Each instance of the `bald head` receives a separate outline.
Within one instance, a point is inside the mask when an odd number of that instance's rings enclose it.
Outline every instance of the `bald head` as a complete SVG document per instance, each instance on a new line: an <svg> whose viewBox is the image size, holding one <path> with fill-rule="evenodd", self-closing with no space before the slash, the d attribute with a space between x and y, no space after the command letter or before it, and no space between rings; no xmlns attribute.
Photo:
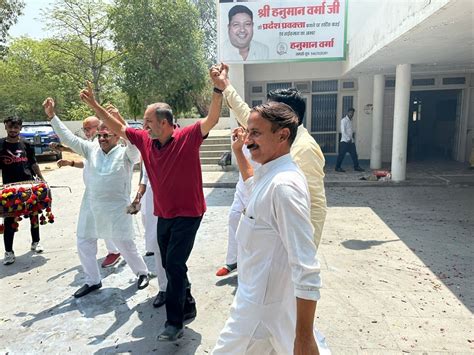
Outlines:
<svg viewBox="0 0 474 355"><path fill-rule="evenodd" d="M85 126L86 124L90 124L97 125L97 127L100 123L100 119L95 116L89 116L83 120L83 126Z"/></svg>
<svg viewBox="0 0 474 355"><path fill-rule="evenodd" d="M101 122L97 117L93 116L89 116L83 120L83 129L85 136L89 139L90 139L97 133L98 129L99 126Z"/></svg>

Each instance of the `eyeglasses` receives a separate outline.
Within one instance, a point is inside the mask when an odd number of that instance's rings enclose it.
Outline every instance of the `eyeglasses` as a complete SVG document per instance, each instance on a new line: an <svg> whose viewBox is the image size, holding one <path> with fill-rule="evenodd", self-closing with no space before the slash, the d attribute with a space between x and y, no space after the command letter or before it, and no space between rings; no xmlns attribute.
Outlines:
<svg viewBox="0 0 474 355"><path fill-rule="evenodd" d="M96 135L98 139L103 138L103 139L107 139L111 138L115 136L114 134L110 134L104 133L106 134L98 134Z"/></svg>

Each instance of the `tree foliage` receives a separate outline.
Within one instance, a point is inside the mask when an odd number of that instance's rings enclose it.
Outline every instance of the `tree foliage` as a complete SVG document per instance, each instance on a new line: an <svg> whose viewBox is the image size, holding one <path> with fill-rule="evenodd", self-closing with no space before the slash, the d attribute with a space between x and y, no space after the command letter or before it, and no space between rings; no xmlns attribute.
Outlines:
<svg viewBox="0 0 474 355"><path fill-rule="evenodd" d="M186 0L116 0L110 12L116 48L121 54L121 65L124 75L121 85L124 90L129 96L132 110L136 113L141 102L142 110L147 102L166 101L178 112L188 111L194 104L192 93L199 91L204 87L207 79L205 59L203 47L203 37L199 23L199 13L193 2Z"/></svg>
<svg viewBox="0 0 474 355"><path fill-rule="evenodd" d="M25 4L22 0L0 0L0 50L3 50L5 42L7 38L10 27L17 22L17 18L21 15Z"/></svg>
<svg viewBox="0 0 474 355"><path fill-rule="evenodd" d="M197 7L199 14L199 25L204 37L204 44L205 52L207 63L209 67L217 62L217 6L215 0L194 0L195 6Z"/></svg>
<svg viewBox="0 0 474 355"><path fill-rule="evenodd" d="M52 7L43 11L43 15L47 20L47 24L54 34L54 38L51 42L54 50L65 55L85 69L76 80L83 82L89 79L93 82L98 101L102 101L107 95L106 83L111 81L106 77L113 74L109 72L117 55L113 50L107 48L107 44L111 48L110 37L110 18L108 12L108 6L104 0L56 0Z"/></svg>
<svg viewBox="0 0 474 355"><path fill-rule="evenodd" d="M42 103L45 98L50 96L55 98L58 106L58 113L66 120L81 120L91 113L79 99L79 90L83 88L83 80L77 81L88 70L88 66L77 61L71 61L70 57L62 53L51 50L52 45L51 40L47 39L39 41L27 38L20 38L11 43L8 52L0 63L0 118L15 114L20 116L27 120L44 120L44 113L42 107ZM124 111L126 107L126 97L121 93L116 85L115 89L110 91L109 95L111 101ZM70 42L61 44L66 47Z"/></svg>

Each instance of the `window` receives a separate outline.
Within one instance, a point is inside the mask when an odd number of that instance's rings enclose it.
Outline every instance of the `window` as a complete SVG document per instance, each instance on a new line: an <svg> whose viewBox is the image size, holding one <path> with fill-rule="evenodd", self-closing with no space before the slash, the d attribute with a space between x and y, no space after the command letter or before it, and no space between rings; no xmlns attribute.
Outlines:
<svg viewBox="0 0 474 355"><path fill-rule="evenodd" d="M261 100L252 100L251 103L251 107L254 107L262 104L264 102Z"/></svg>
<svg viewBox="0 0 474 355"><path fill-rule="evenodd" d="M395 79L386 79L385 82L385 87L388 88L394 88L395 86Z"/></svg>
<svg viewBox="0 0 474 355"><path fill-rule="evenodd" d="M312 91L315 92L323 92L338 91L338 80L326 80L322 81L313 81L312 84Z"/></svg>
<svg viewBox="0 0 474 355"><path fill-rule="evenodd" d="M343 96L342 108L342 112L344 116L347 112L349 108L353 108L353 96Z"/></svg>
<svg viewBox="0 0 474 355"><path fill-rule="evenodd" d="M263 93L263 86L258 86L258 85L256 86L252 86L251 89L251 93L254 94L259 94Z"/></svg>
<svg viewBox="0 0 474 355"><path fill-rule="evenodd" d="M311 132L329 132L336 131L337 113L337 94L318 94L316 95L312 95L312 113Z"/></svg>
<svg viewBox="0 0 474 355"><path fill-rule="evenodd" d="M292 83L290 82L284 82L282 83L268 83L267 86L267 93L273 90L280 89L286 89L291 87L292 85Z"/></svg>
<svg viewBox="0 0 474 355"><path fill-rule="evenodd" d="M302 93L306 93L310 92L311 88L310 83L309 81L305 82L295 82L295 86L298 91Z"/></svg>
<svg viewBox="0 0 474 355"><path fill-rule="evenodd" d="M443 81L443 85L463 85L467 82L466 81L465 77L450 77L448 78L443 78L442 83Z"/></svg>
<svg viewBox="0 0 474 355"><path fill-rule="evenodd" d="M423 78L419 79L413 79L412 82L412 86L431 86L435 85L435 79L433 78Z"/></svg>
<svg viewBox="0 0 474 355"><path fill-rule="evenodd" d="M343 81L342 84L342 89L355 89L355 82L353 81Z"/></svg>

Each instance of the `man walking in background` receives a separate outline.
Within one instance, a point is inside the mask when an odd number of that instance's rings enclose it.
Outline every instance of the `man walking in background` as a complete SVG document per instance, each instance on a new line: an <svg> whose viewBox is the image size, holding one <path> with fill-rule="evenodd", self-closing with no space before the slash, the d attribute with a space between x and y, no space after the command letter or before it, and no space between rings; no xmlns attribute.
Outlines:
<svg viewBox="0 0 474 355"><path fill-rule="evenodd" d="M340 172L344 172L346 171L340 167L342 163L346 154L349 153L351 157L355 171L361 172L365 171L359 165L358 157L354 140L354 134L352 124L352 120L355 111L354 108L349 108L347 114L341 121L341 140L339 146L339 152L336 164L335 171Z"/></svg>

